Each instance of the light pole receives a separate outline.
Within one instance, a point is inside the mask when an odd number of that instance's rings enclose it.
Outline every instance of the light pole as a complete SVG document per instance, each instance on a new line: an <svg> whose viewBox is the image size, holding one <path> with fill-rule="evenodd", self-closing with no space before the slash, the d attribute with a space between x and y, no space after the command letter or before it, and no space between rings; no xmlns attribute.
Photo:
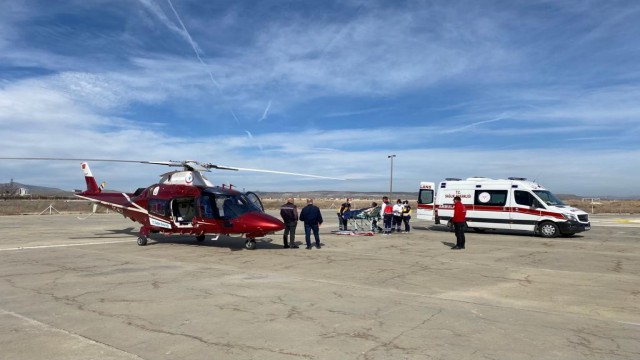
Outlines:
<svg viewBox="0 0 640 360"><path fill-rule="evenodd" d="M395 155L390 155L387 157L391 160L390 165L390 197L389 195L390 201L391 201L393 197L393 159L397 156Z"/></svg>

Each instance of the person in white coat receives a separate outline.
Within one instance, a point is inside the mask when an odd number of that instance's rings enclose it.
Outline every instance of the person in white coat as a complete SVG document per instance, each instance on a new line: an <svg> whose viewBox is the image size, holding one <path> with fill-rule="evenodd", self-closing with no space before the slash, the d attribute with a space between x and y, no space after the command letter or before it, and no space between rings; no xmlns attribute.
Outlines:
<svg viewBox="0 0 640 360"><path fill-rule="evenodd" d="M401 231L402 217L402 213L403 207L401 199L398 199L395 205L393 205L393 219L392 232L395 232L400 233Z"/></svg>

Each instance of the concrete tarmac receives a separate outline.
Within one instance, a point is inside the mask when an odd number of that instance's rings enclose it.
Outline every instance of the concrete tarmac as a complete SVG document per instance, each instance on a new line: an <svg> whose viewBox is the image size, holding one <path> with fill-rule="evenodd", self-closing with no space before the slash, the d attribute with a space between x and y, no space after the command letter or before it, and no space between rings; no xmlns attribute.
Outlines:
<svg viewBox="0 0 640 360"><path fill-rule="evenodd" d="M96 215L82 221L71 215L0 217L0 359L109 359L510 359L640 359L640 218L593 215L593 230L568 238L546 239L518 233L467 233L467 250L451 251L455 235L425 221L414 221L411 233L368 237L334 235L338 223L334 211L324 211L326 222L321 228L322 249L305 250L302 225L296 233L300 249L282 249L282 232L258 241L257 250L244 250L242 239L224 238L197 243L193 237L153 236L146 247L136 245L138 225L116 214Z"/></svg>

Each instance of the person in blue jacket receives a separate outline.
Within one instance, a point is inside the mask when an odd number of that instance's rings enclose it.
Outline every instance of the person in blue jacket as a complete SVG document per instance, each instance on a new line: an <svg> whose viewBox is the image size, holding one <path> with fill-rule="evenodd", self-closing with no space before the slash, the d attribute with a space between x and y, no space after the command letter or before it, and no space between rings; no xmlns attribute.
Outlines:
<svg viewBox="0 0 640 360"><path fill-rule="evenodd" d="M315 242L316 249L320 249L321 247L319 235L319 226L323 223L323 219L319 208L313 204L313 199L307 199L307 204L301 211L299 216L299 220L304 222L305 235L306 245L306 250L312 249L310 239L310 235L313 230Z"/></svg>

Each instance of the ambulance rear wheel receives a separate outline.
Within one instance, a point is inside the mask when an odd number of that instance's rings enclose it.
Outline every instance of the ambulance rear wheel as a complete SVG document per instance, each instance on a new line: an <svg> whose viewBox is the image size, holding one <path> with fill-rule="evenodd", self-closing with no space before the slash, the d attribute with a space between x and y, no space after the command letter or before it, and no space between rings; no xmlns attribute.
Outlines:
<svg viewBox="0 0 640 360"><path fill-rule="evenodd" d="M549 221L548 221L541 223L539 226L539 231L542 237L549 238L554 238L558 236L559 234L559 230L558 226L554 223Z"/></svg>
<svg viewBox="0 0 640 360"><path fill-rule="evenodd" d="M137 244L140 246L144 246L147 245L147 237L145 236L139 236L137 240Z"/></svg>
<svg viewBox="0 0 640 360"><path fill-rule="evenodd" d="M248 250L254 250L256 247L256 243L255 239L247 239L245 242L245 248Z"/></svg>

